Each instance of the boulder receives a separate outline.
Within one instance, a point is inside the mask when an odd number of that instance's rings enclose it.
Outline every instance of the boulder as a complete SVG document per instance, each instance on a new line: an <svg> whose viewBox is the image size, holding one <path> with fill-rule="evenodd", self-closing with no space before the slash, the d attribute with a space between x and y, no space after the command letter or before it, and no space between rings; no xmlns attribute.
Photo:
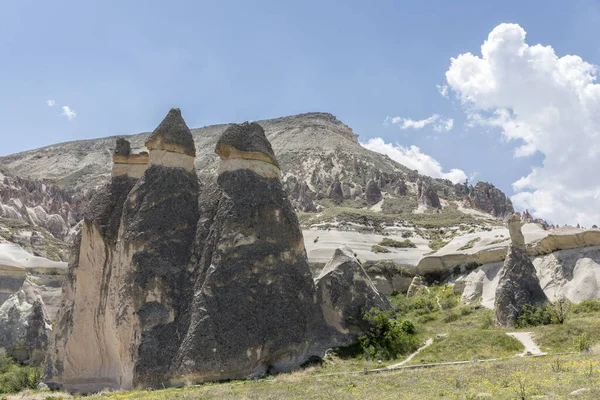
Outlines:
<svg viewBox="0 0 600 400"><path fill-rule="evenodd" d="M232 125L223 135L217 144L216 151L220 158L217 195L210 228L203 235L206 239L198 246L199 260L189 325L173 367L174 376L172 382L178 384L211 380L249 378L263 375L269 372L288 371L302 364L312 356L321 355L329 345L330 336L319 305L308 264L302 235L297 219L279 178L279 167L262 127L255 123Z"/></svg>
<svg viewBox="0 0 600 400"><path fill-rule="evenodd" d="M43 301L37 290L36 285L27 278L18 292L9 297L0 307L0 347L6 351L7 355L19 361L35 365L42 362L47 348L51 326Z"/></svg>
<svg viewBox="0 0 600 400"><path fill-rule="evenodd" d="M361 322L363 312L376 308L382 310L392 309L388 299L380 294L352 250L347 245L336 249L333 256L325 266L315 281L317 292L317 297L328 325L336 329L341 335L340 340L341 344L350 344L355 341L357 336L364 333L364 326Z"/></svg>

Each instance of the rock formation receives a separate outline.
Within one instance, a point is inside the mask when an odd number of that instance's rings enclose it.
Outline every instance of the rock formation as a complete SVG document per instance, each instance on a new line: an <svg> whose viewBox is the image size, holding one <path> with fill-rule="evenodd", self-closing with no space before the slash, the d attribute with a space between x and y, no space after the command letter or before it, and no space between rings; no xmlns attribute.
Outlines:
<svg viewBox="0 0 600 400"><path fill-rule="evenodd" d="M50 387L82 392L93 392L105 388L126 389L258 376L271 372L289 370L324 352L334 340L334 330L327 326L315 290L298 221L281 183L279 164L261 127L257 124L232 125L223 134L215 149L221 160L216 182L206 177L200 190L193 164L194 147L191 134L178 109L173 109L148 139L149 165L139 180L129 174L117 174L91 201L64 287L61 307L45 365L44 380ZM128 144L120 140L115 157L131 157Z"/></svg>
<svg viewBox="0 0 600 400"><path fill-rule="evenodd" d="M327 193L327 197L331 199L334 203L339 204L344 201L344 194L342 189L342 185L338 178L336 176L336 178L332 183L329 188Z"/></svg>
<svg viewBox="0 0 600 400"><path fill-rule="evenodd" d="M382 198L382 194L377 182L373 180L372 180L368 182L365 193L366 200L368 204L373 205L379 202Z"/></svg>
<svg viewBox="0 0 600 400"><path fill-rule="evenodd" d="M47 348L51 323L49 319L42 299L38 292L34 283L26 279L20 290L7 299L0 307L0 348L5 349L6 353L17 360L31 364L38 364L42 362Z"/></svg>
<svg viewBox="0 0 600 400"><path fill-rule="evenodd" d="M318 301L321 305L327 324L335 328L341 335L340 344L351 344L357 336L364 333L361 323L362 313L374 308L385 310L391 309L391 305L388 299L380 294L349 246L342 246L336 250L333 257L325 266L315 281L317 290Z"/></svg>
<svg viewBox="0 0 600 400"><path fill-rule="evenodd" d="M177 109L173 109L149 138L150 165L139 180L125 174L114 176L109 184L94 197L85 217L81 237L63 289L63 296L51 347L46 360L44 379L49 386L84 392L98 391L104 388L123 389L154 384L163 378L179 345L178 339L187 327L187 307L191 298L190 257L198 216L198 180L189 160L195 152L190 132Z"/></svg>
<svg viewBox="0 0 600 400"><path fill-rule="evenodd" d="M514 212L513 206L511 200L501 191L491 184L486 182L479 182L468 192L468 199L472 206L477 209L497 217L502 218Z"/></svg>
<svg viewBox="0 0 600 400"><path fill-rule="evenodd" d="M417 182L417 199L419 204L429 207L440 209L442 208L437 192L433 186L429 183L425 181L419 179Z"/></svg>
<svg viewBox="0 0 600 400"><path fill-rule="evenodd" d="M180 383L259 376L269 371L285 371L297 367L310 357L323 351L326 329L308 265L302 236L296 216L284 192L279 176L279 167L271 147L260 125L246 123L242 125L232 125L223 135L217 144L216 151L221 158L217 182L220 192L212 222L201 248L189 329L178 352L173 369L176 373L173 382Z"/></svg>
<svg viewBox="0 0 600 400"><path fill-rule="evenodd" d="M149 159L148 153L144 152L137 154L132 154L130 142L122 138L118 138L117 141L113 156L113 166L111 175L112 177L121 176L125 176L138 179L142 177L148 165Z"/></svg>
<svg viewBox="0 0 600 400"><path fill-rule="evenodd" d="M407 297L411 297L420 294L424 293L423 292L428 290L426 285L425 284L423 277L422 277L418 275L413 278L411 283L407 291Z"/></svg>
<svg viewBox="0 0 600 400"><path fill-rule="evenodd" d="M547 298L542 289L534 267L525 249L525 244L521 229L521 219L519 214L515 213L507 219L508 226L511 238L511 243L501 271L498 286L496 290L495 300L496 320L498 325L514 327L524 305L536 305L546 302Z"/></svg>

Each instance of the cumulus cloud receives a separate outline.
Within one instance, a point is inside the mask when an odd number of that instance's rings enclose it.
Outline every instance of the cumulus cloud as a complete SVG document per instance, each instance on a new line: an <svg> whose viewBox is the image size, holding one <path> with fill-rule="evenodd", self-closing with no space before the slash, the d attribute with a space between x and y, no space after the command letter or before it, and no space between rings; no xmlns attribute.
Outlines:
<svg viewBox="0 0 600 400"><path fill-rule="evenodd" d="M558 56L552 47L539 44L527 45L525 29L516 24L501 24L492 30L481 47L481 56L465 52L452 59L446 75L448 87L461 102L469 124L499 128L506 140L520 143L515 152L515 157L525 157L540 152L544 155L543 165L531 169L530 173L513 184L515 194L512 199L516 207L530 209L534 215L559 224L572 224L581 223L587 226L600 223L600 210L597 203L600 198L600 132L600 84L595 83L598 76L598 68L575 55Z"/></svg>
<svg viewBox="0 0 600 400"><path fill-rule="evenodd" d="M391 143L387 143L381 138L372 138L365 143L361 143L362 146L368 149L388 156L395 161L411 169L420 171L419 173L436 178L450 179L454 184L463 181L467 178L465 172L459 169L452 169L448 172L444 172L439 162L430 156L421 152L420 148L416 146L405 147L400 145L395 146Z"/></svg>
<svg viewBox="0 0 600 400"><path fill-rule="evenodd" d="M63 113L62 111L61 116L66 116L69 121L75 119L77 114L76 114L75 110L73 110L68 106L62 106Z"/></svg>
<svg viewBox="0 0 600 400"><path fill-rule="evenodd" d="M53 107L56 104L54 100L50 99L51 100L47 100L47 104L49 107Z"/></svg>
<svg viewBox="0 0 600 400"><path fill-rule="evenodd" d="M445 119L441 117L437 114L434 114L429 117L425 119L419 120L413 120L409 118L395 117L387 117L384 121L384 125L397 125L399 128L404 130L409 129L421 129L429 125L433 125L434 130L437 132L443 132L451 130L453 127L453 119Z"/></svg>

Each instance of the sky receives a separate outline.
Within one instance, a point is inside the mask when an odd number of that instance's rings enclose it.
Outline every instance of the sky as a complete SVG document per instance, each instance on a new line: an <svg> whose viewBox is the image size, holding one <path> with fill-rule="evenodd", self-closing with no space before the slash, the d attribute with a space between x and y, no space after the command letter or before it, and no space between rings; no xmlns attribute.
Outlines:
<svg viewBox="0 0 600 400"><path fill-rule="evenodd" d="M0 156L60 142L153 130L171 107L180 107L189 127L264 119L315 111L330 112L353 129L365 147L382 153L424 174L447 179L491 182L510 196L517 210L528 209L533 215L558 224L600 225L600 135L600 82L596 81L600 59L600 3L595 1L390 1L227 1L16 1L0 1Z"/></svg>

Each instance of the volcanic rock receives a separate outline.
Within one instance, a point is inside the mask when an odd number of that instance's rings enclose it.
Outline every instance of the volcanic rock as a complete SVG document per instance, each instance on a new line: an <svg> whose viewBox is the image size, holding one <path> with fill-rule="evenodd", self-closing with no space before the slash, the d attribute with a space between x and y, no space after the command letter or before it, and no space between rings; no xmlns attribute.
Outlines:
<svg viewBox="0 0 600 400"><path fill-rule="evenodd" d="M286 371L296 367L315 355L320 355L327 345L326 326L318 303L297 218L283 189L279 176L278 164L259 124L232 125L219 141L216 150L221 159L217 181L220 192L211 226L202 245L193 302L189 329L178 352L174 370L174 383L195 382L210 380L245 378L263 375L268 372Z"/></svg>
<svg viewBox="0 0 600 400"><path fill-rule="evenodd" d="M139 181L124 175L113 177L110 184L98 193L91 202L85 217L77 251L74 255L64 287L61 308L58 314L53 340L45 363L44 380L50 387L82 392L94 392L104 388L125 389L140 386L152 386L169 380L167 374L189 321L187 313L192 287L190 259L198 217L198 200L199 188L196 173L181 167L194 151L186 146L193 142L190 135L185 139L186 128L179 112L171 110L150 141L154 151L164 152L162 159L169 162L151 164Z"/></svg>
<svg viewBox="0 0 600 400"><path fill-rule="evenodd" d="M427 182L419 179L417 182L417 195L418 203L425 206L440 209L442 208L437 192L433 186Z"/></svg>
<svg viewBox="0 0 600 400"><path fill-rule="evenodd" d="M335 204L340 204L344 199L344 195L341 182L336 178L332 183L329 188L328 190L327 197L333 200Z"/></svg>
<svg viewBox="0 0 600 400"><path fill-rule="evenodd" d="M27 278L23 284L20 290L7 299L0 307L0 348L5 349L7 355L20 361L36 365L43 361L48 342L51 323L48 317L41 297L37 292L36 285Z"/></svg>
<svg viewBox="0 0 600 400"><path fill-rule="evenodd" d="M382 197L381 191L377 182L373 180L370 180L367 185L365 195L367 203L371 205L373 205L381 201Z"/></svg>
<svg viewBox="0 0 600 400"><path fill-rule="evenodd" d="M507 221L512 241L502 268L496 292L495 301L496 321L499 326L505 326L514 327L523 307L527 305L537 305L545 303L548 299L542 289L534 267L525 249L525 245L521 229L520 215L515 212Z"/></svg>
<svg viewBox="0 0 600 400"><path fill-rule="evenodd" d="M350 344L355 340L356 336L364 333L364 327L361 323L363 313L374 308L385 310L391 309L391 305L388 299L380 294L351 249L347 245L336 249L333 257L325 266L315 281L317 292L318 300L321 305L327 324L335 328L344 338L339 340L344 344Z"/></svg>

